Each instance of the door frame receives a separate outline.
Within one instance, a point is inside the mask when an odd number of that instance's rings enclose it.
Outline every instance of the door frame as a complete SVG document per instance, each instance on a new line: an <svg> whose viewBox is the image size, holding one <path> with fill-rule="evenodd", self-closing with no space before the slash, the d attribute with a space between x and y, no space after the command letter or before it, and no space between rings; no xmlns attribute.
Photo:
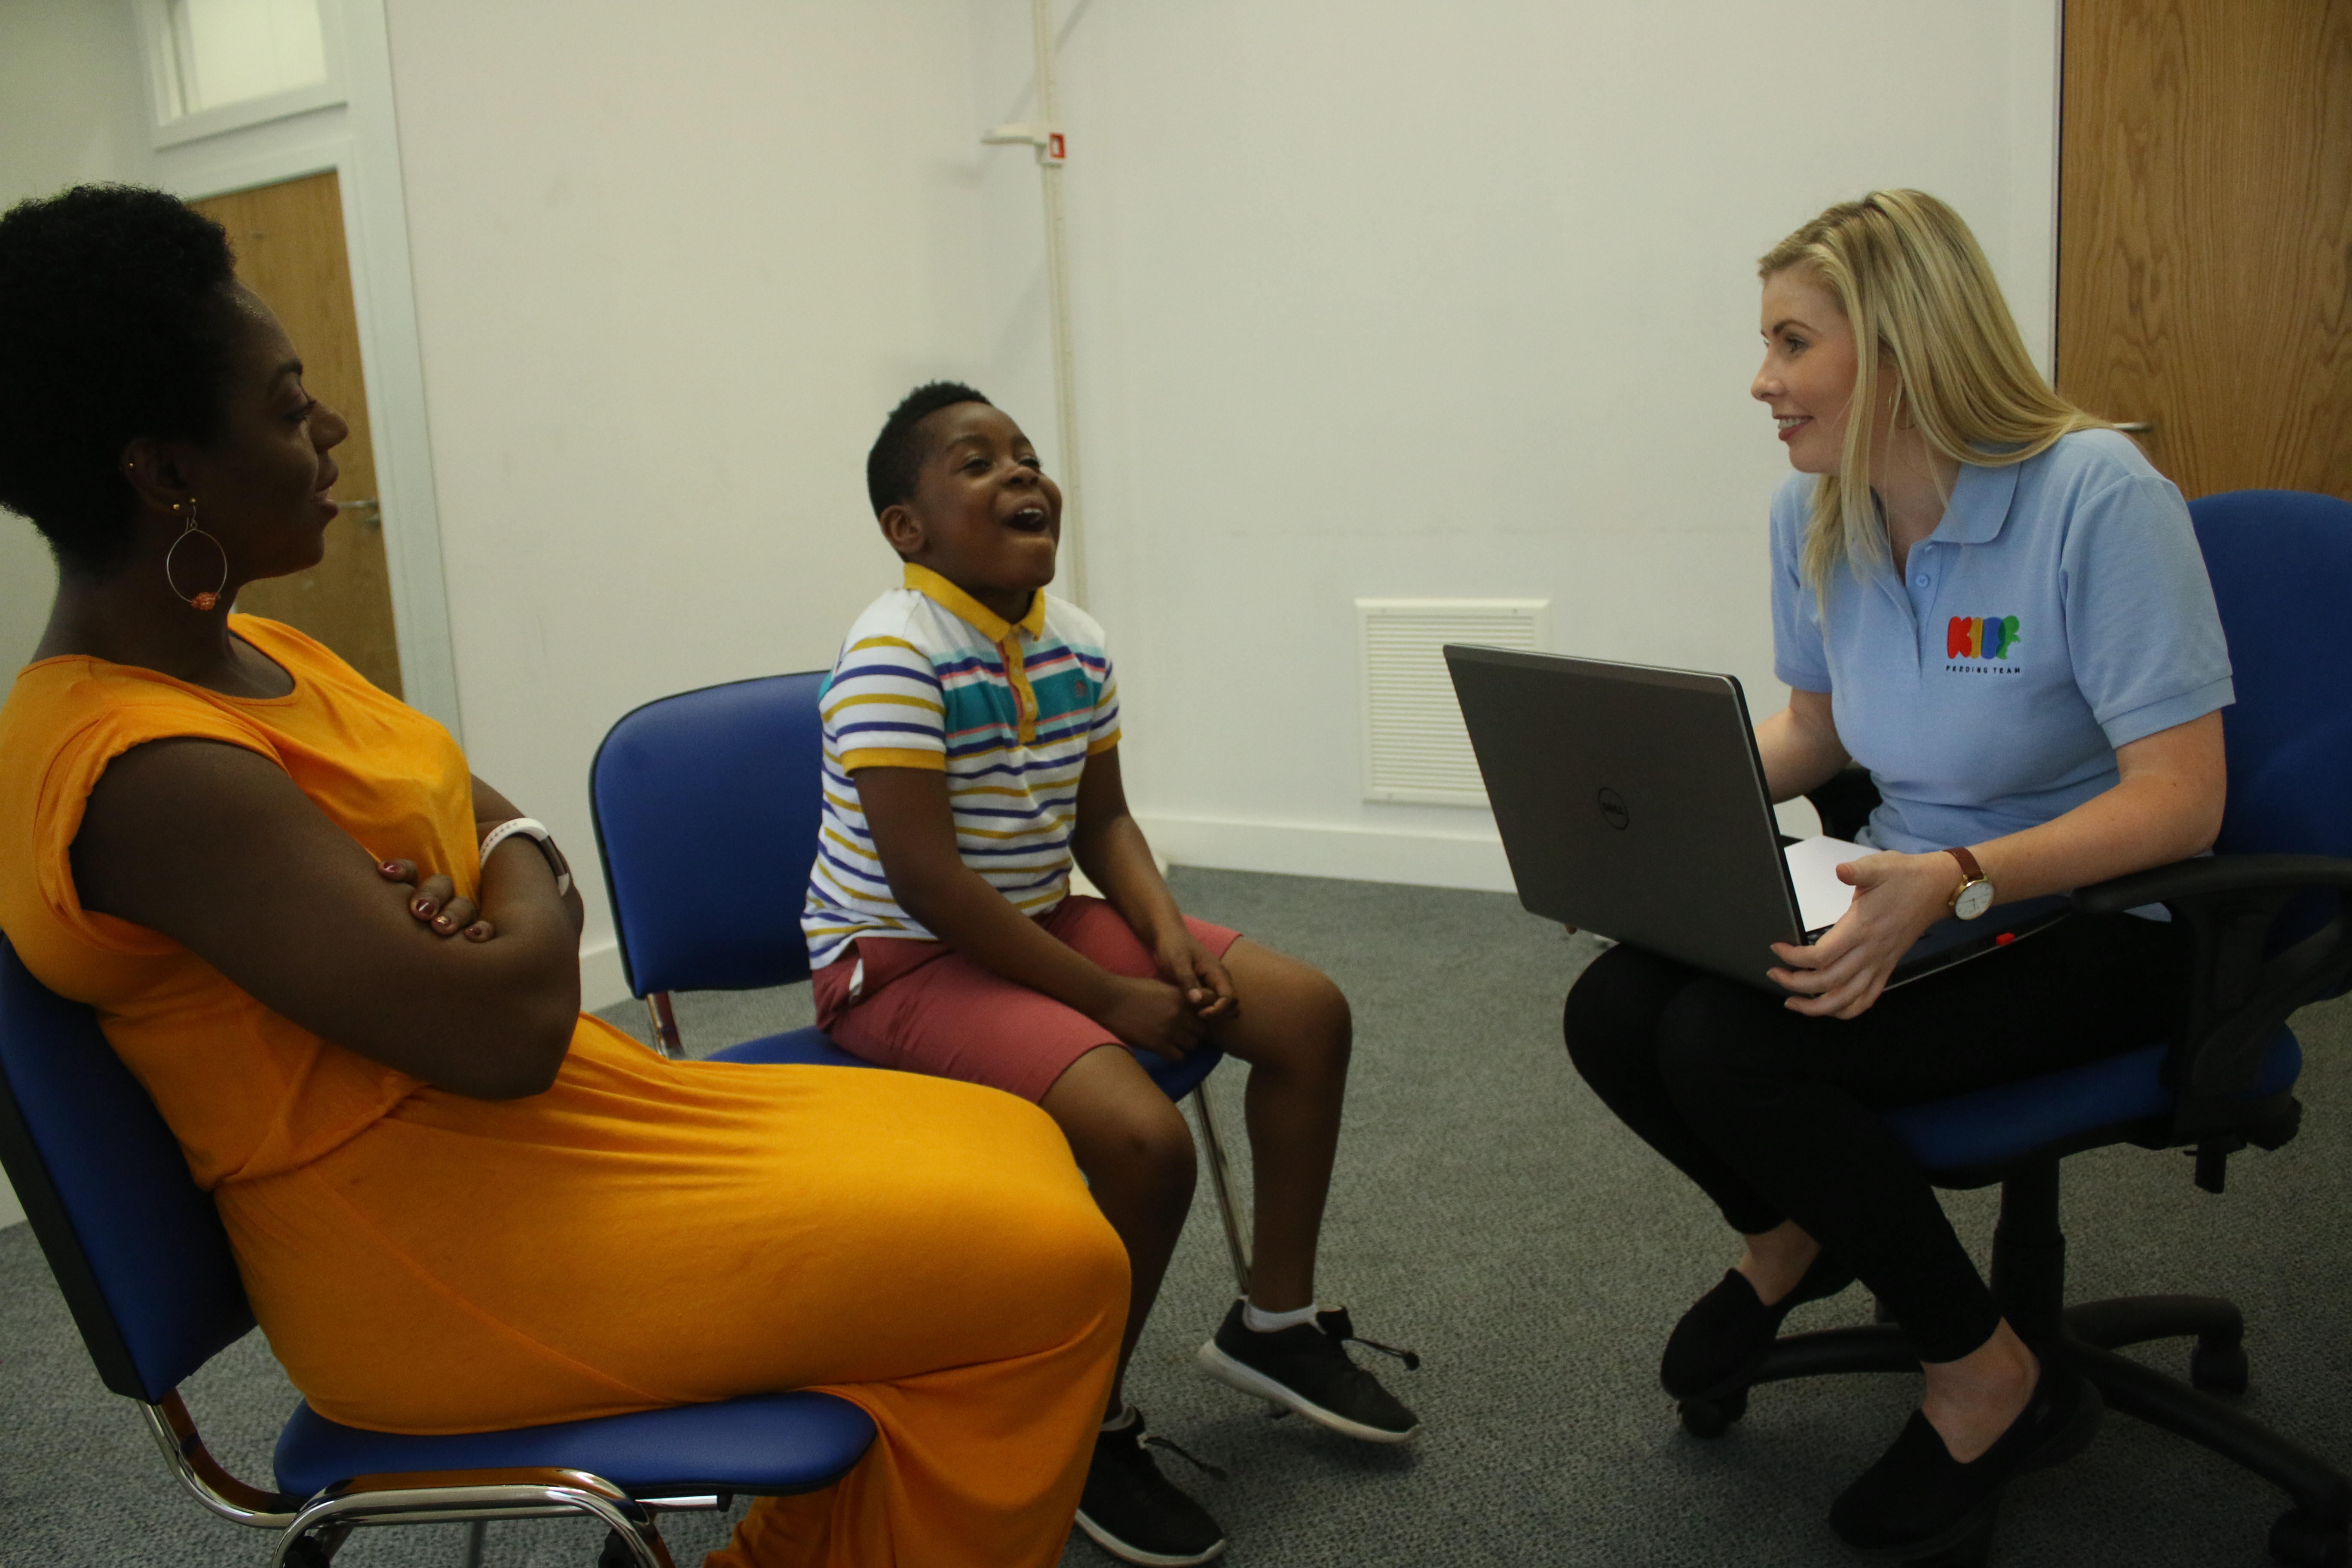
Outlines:
<svg viewBox="0 0 2352 1568"><path fill-rule="evenodd" d="M425 399L383 0L320 0L329 17L330 47L341 46L347 100L156 148L152 164L155 184L186 200L198 200L330 172L337 174L377 475L395 634L406 702L464 739Z"/></svg>
<svg viewBox="0 0 2352 1568"><path fill-rule="evenodd" d="M2063 0L2012 0L2009 9L2009 200L2007 245L2000 250L1988 247L1988 257L2003 282L2005 298L2031 357L2046 380L2054 379L2061 187Z"/></svg>

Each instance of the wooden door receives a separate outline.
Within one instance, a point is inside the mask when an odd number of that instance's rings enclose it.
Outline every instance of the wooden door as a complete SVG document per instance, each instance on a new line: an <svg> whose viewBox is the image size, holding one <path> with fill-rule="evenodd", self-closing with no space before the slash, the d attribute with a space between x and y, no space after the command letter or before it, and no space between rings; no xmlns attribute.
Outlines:
<svg viewBox="0 0 2352 1568"><path fill-rule="evenodd" d="M377 686L396 697L403 694L381 515L337 174L329 173L192 204L225 227L237 257L237 276L273 308L301 359L308 390L348 418L352 435L333 454L342 474L333 492L343 512L326 531L324 559L302 574L248 584L239 595L237 609L288 623L324 642Z"/></svg>
<svg viewBox="0 0 2352 1568"><path fill-rule="evenodd" d="M2065 395L2103 416L2148 426L2140 437L2152 461L2190 497L2244 488L2295 489L2352 498L2352 0L2064 0L2057 384Z"/></svg>

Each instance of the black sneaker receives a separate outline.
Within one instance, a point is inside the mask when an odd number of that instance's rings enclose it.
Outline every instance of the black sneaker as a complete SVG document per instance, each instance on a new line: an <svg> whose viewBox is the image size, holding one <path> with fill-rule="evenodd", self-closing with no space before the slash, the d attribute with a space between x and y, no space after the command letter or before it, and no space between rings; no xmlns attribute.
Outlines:
<svg viewBox="0 0 2352 1568"><path fill-rule="evenodd" d="M1221 1528L1199 1503L1165 1479L1145 1445L1146 1428L1139 1413L1124 1427L1098 1433L1075 1522L1102 1550L1127 1563L1169 1568L1205 1563L1222 1554L1227 1544ZM1182 1452L1165 1439L1154 1438L1151 1444ZM1213 1474L1223 1475L1212 1467L1201 1466Z"/></svg>
<svg viewBox="0 0 2352 1568"><path fill-rule="evenodd" d="M1300 1414L1327 1427L1370 1442L1402 1442L1417 1435L1419 1418L1349 1357L1344 1342L1354 1341L1403 1360L1409 1369L1419 1366L1418 1355L1356 1338L1345 1308L1318 1312L1315 1321L1262 1334L1248 1328L1244 1321L1244 1302L1237 1300L1212 1340L1202 1347L1197 1357L1207 1373L1241 1391Z"/></svg>

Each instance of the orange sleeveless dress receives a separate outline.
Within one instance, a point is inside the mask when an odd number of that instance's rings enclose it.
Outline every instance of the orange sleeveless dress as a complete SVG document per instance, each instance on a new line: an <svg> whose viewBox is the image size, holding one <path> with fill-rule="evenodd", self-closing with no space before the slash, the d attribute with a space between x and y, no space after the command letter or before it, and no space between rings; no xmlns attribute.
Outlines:
<svg viewBox="0 0 2352 1568"><path fill-rule="evenodd" d="M406 858L472 894L478 875L468 768L453 738L290 627L237 616L231 627L294 677L286 698L234 699L140 668L70 655L26 668L0 713L0 927L44 984L96 1008L108 1038L152 1094L226 1221L257 1319L293 1382L324 1415L358 1427L429 1435L555 1422L809 1386L842 1394L875 1417L877 1445L836 1489L755 1504L710 1568L1049 1565L1066 1536L1113 1367L1128 1296L1126 1259L1049 1119L1015 1097L949 1080L881 1071L667 1061L584 1015L554 1086L541 1096L495 1103L448 1093L323 1039L268 1010L173 940L79 906L68 857L89 793L115 755L160 737L208 737L271 757L322 812L377 858Z"/></svg>

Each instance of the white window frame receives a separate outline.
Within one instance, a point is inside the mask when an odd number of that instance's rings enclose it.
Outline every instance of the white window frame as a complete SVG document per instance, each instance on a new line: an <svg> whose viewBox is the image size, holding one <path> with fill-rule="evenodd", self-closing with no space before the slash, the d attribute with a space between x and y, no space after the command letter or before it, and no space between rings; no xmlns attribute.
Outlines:
<svg viewBox="0 0 2352 1568"><path fill-rule="evenodd" d="M327 76L321 81L190 113L177 111L181 89L179 47L169 0L133 0L149 84L148 110L152 145L160 150L347 103L351 76L347 57L343 6L335 0L318 0Z"/></svg>

